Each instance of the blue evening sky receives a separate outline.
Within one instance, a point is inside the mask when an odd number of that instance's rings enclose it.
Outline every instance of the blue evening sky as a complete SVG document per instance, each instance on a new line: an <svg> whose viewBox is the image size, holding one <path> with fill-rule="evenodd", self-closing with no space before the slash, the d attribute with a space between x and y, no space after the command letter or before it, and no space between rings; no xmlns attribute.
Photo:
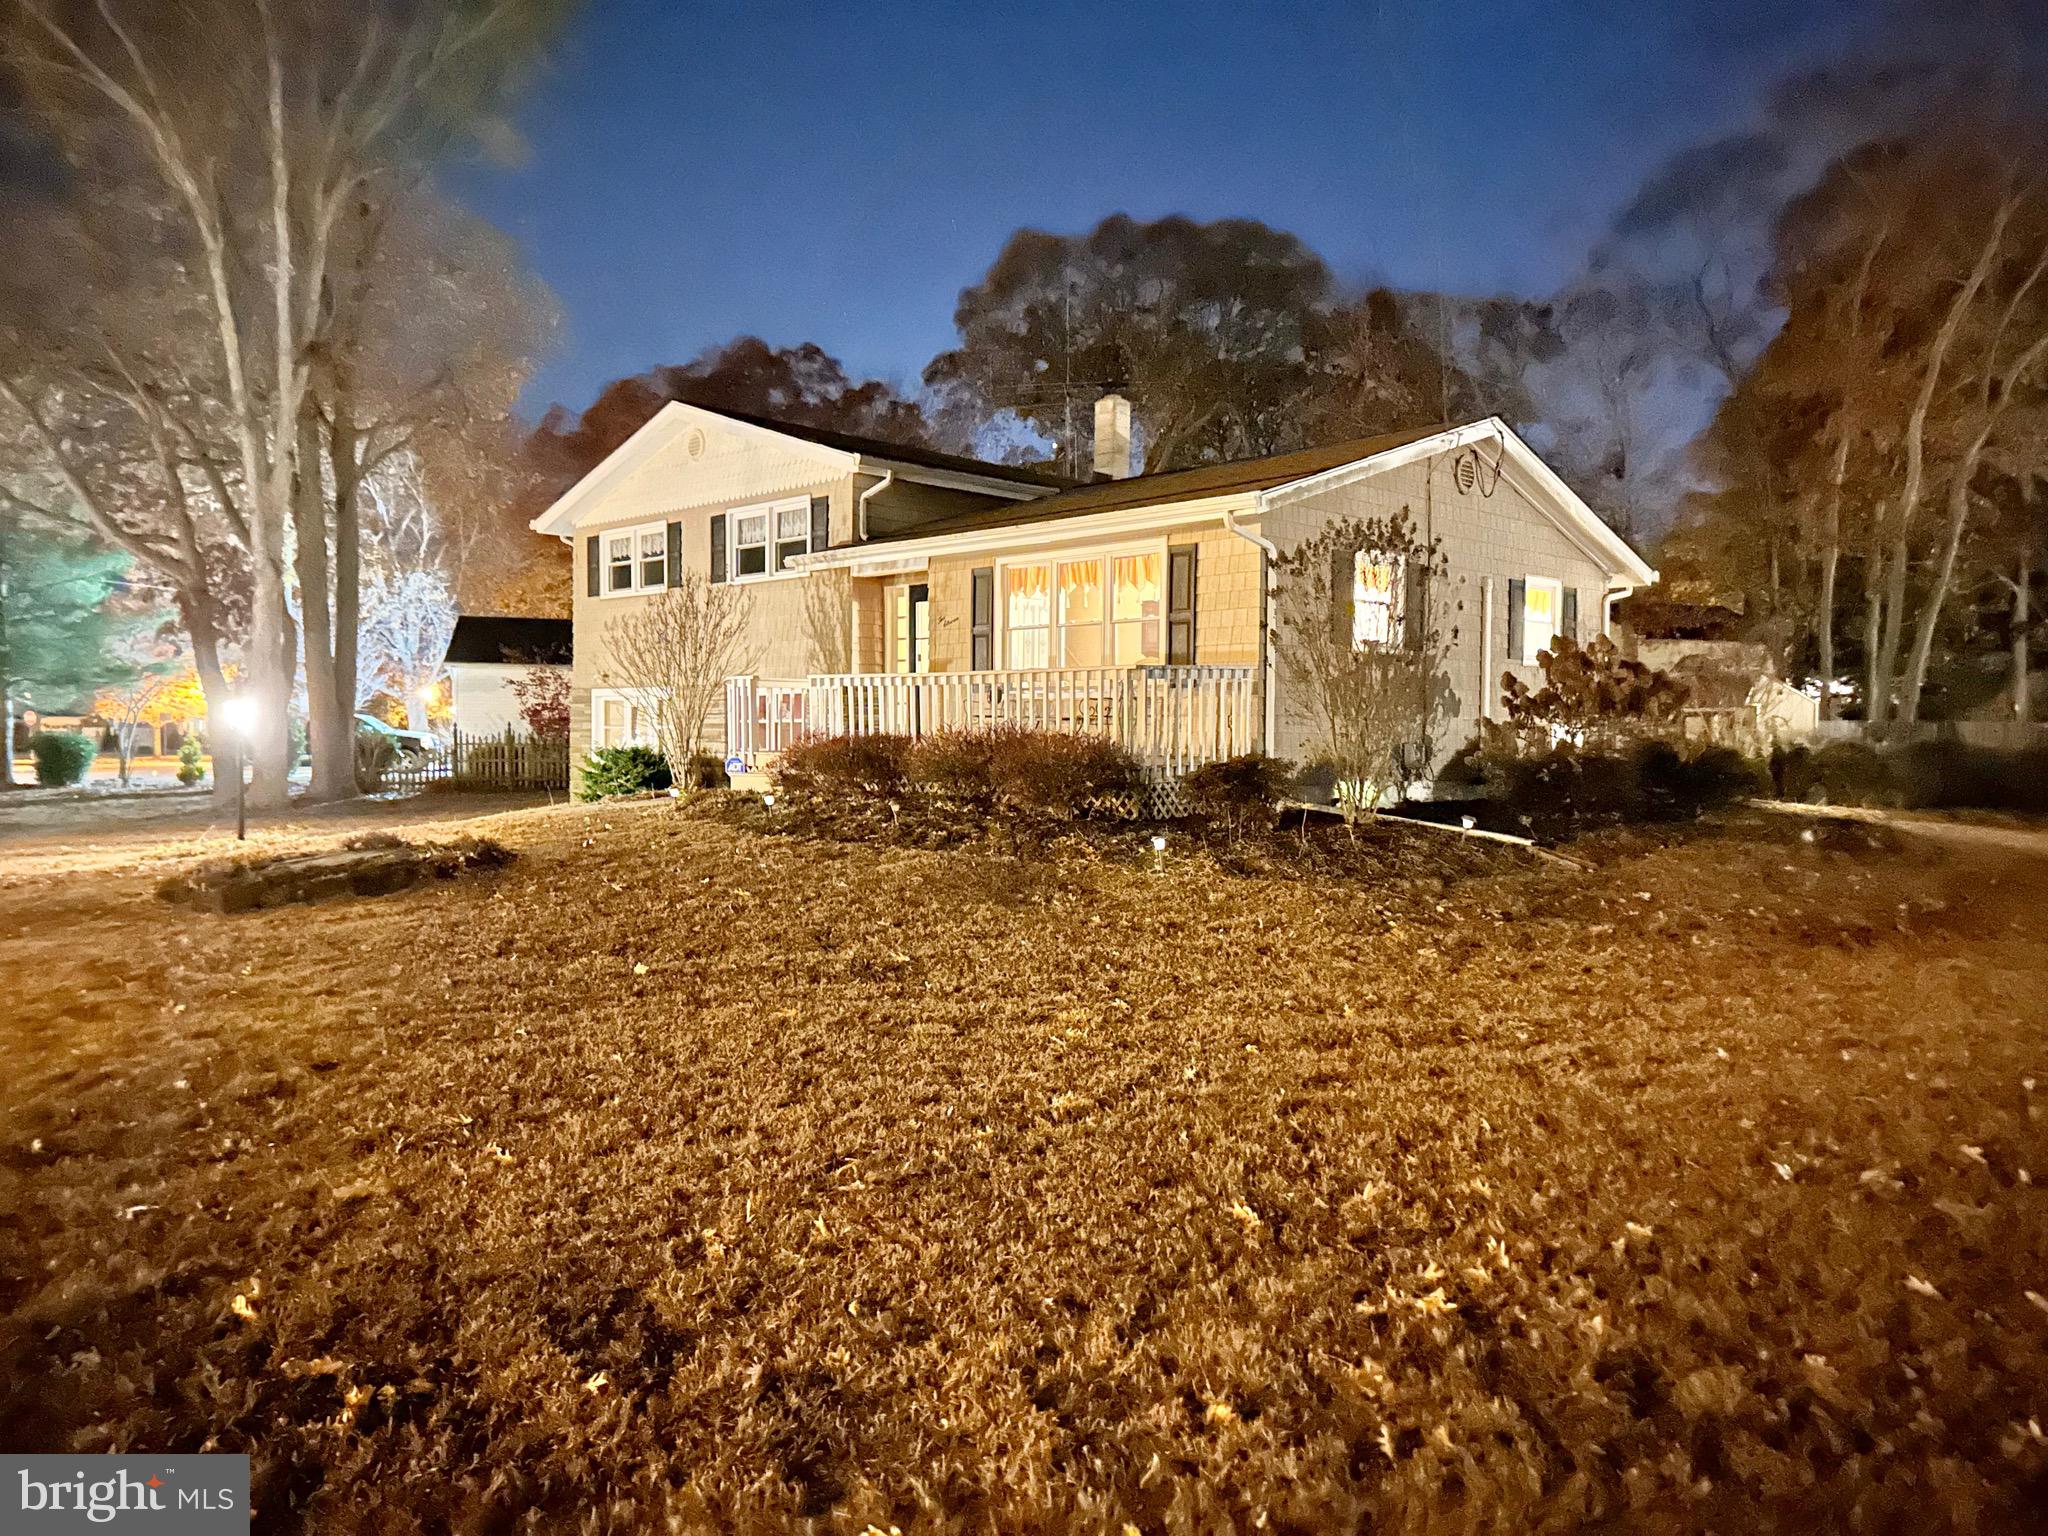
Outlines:
<svg viewBox="0 0 2048 1536"><path fill-rule="evenodd" d="M1644 175L1673 150L1746 120L1774 79L1836 43L1866 7L1857 0L1366 0L1350 4L1276 3L692 3L688 0L593 0L518 115L530 152L519 166L463 168L456 190L517 240L564 308L564 335L527 392L530 415L558 400L580 409L603 383L751 331L778 345L816 340L854 372L914 386L924 361L951 342L954 302L1020 225L1079 232L1107 214L1255 217L1300 234L1344 278L1459 290L1545 292L1567 277Z"/></svg>

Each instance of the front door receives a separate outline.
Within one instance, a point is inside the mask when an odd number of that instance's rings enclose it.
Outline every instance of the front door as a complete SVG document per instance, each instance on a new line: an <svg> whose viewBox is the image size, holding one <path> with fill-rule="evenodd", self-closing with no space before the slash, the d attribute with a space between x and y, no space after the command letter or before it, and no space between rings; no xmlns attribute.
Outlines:
<svg viewBox="0 0 2048 1536"><path fill-rule="evenodd" d="M930 640L929 589L927 583L894 585L889 590L890 670L898 674L923 673L930 669Z"/></svg>

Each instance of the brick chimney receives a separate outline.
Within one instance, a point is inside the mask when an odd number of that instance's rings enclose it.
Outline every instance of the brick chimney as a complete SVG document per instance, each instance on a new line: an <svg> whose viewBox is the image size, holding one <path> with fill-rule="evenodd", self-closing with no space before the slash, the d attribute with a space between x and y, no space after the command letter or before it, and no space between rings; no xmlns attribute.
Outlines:
<svg viewBox="0 0 2048 1536"><path fill-rule="evenodd" d="M1095 403L1094 469L1098 478L1123 479L1134 474L1132 459L1132 409L1130 401L1120 394L1107 394Z"/></svg>

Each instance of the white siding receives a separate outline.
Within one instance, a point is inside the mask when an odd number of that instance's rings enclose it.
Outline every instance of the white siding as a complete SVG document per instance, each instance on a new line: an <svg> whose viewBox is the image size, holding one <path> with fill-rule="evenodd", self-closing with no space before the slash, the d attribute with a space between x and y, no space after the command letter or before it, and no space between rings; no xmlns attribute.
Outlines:
<svg viewBox="0 0 2048 1536"><path fill-rule="evenodd" d="M525 735L513 685L536 668L530 665L494 663L449 663L453 724L467 736L499 735L508 728ZM567 673L567 667L551 669Z"/></svg>

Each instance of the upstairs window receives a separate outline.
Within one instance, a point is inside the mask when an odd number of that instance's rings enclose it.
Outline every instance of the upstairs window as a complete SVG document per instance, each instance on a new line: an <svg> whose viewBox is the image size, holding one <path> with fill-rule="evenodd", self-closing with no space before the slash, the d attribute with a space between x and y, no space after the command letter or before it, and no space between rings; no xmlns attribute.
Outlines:
<svg viewBox="0 0 2048 1536"><path fill-rule="evenodd" d="M774 567L778 571L783 569L789 558L807 553L809 548L810 516L809 503L806 499L779 507L776 512L776 537Z"/></svg>
<svg viewBox="0 0 2048 1536"><path fill-rule="evenodd" d="M663 590L667 583L667 527L664 522L610 531L603 535L604 596L629 595Z"/></svg>
<svg viewBox="0 0 2048 1536"><path fill-rule="evenodd" d="M651 528L643 528L638 533L640 586L642 590L660 589L666 585L666 526L657 525Z"/></svg>

